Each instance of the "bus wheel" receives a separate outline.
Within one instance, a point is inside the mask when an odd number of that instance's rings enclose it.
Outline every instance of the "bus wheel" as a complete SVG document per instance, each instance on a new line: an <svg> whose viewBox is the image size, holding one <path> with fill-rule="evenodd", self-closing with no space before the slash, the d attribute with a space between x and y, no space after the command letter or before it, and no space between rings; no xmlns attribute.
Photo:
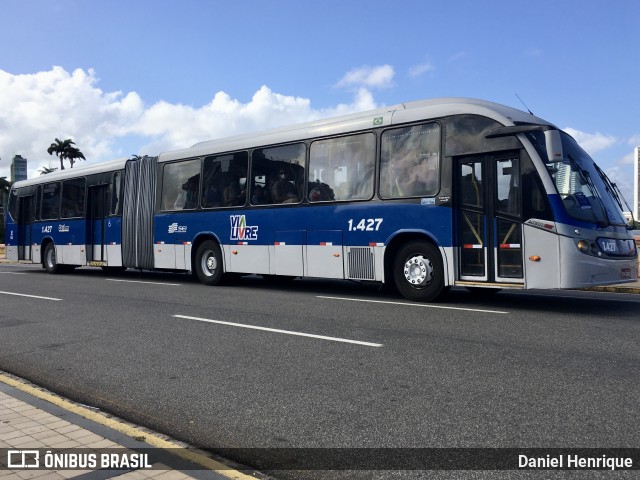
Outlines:
<svg viewBox="0 0 640 480"><path fill-rule="evenodd" d="M223 272L222 256L220 247L214 240L206 240L198 247L195 259L195 272L200 282L206 285L217 285L221 280Z"/></svg>
<svg viewBox="0 0 640 480"><path fill-rule="evenodd" d="M47 272L53 274L63 273L63 267L57 263L56 256L55 247L53 243L48 243L45 249L44 258L44 267Z"/></svg>
<svg viewBox="0 0 640 480"><path fill-rule="evenodd" d="M444 293L444 273L442 259L439 251L433 244L423 241L414 241L407 244L398 251L394 264L393 277L397 288L401 295L408 299L418 301L430 301L434 300Z"/></svg>

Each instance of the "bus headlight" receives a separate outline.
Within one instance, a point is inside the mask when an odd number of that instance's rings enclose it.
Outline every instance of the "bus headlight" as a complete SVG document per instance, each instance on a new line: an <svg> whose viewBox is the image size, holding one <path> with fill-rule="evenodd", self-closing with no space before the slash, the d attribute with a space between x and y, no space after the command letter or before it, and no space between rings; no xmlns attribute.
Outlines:
<svg viewBox="0 0 640 480"><path fill-rule="evenodd" d="M584 240L580 240L577 244L578 249L582 252L585 253L590 253L590 249L591 250L589 242L588 242Z"/></svg>

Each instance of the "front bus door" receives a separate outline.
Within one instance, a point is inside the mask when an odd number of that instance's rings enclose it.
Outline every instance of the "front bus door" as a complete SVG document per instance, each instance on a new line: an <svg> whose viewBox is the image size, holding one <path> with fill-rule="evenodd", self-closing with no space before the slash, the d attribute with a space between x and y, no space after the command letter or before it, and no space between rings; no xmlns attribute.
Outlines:
<svg viewBox="0 0 640 480"><path fill-rule="evenodd" d="M87 237L87 262L98 262L102 263L107 261L105 243L105 223L108 216L108 185L100 185L89 188L89 202L87 208L87 226L89 231Z"/></svg>
<svg viewBox="0 0 640 480"><path fill-rule="evenodd" d="M511 285L524 283L523 272L522 223L520 160L518 152L506 152L456 158L455 204L457 208L458 285Z"/></svg>

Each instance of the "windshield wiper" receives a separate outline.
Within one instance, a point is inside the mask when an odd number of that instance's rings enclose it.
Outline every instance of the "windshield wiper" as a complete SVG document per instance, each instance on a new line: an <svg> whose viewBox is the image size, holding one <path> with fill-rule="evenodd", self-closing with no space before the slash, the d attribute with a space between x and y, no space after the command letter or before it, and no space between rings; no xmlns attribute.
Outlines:
<svg viewBox="0 0 640 480"><path fill-rule="evenodd" d="M626 199L620 190L616 183L612 182L602 169L596 164L594 164L596 170L600 176L604 183L606 188L611 194L616 201L621 211L625 210L624 209L622 202L631 213L632 219L632 224L634 224L635 220L633 216L633 211L630 207ZM631 225L627 224L627 229L632 229Z"/></svg>
<svg viewBox="0 0 640 480"><path fill-rule="evenodd" d="M606 222L596 219L596 225L600 228L605 228L613 224L610 219L606 208L599 193L590 176L589 172L582 168L572 155L568 154L566 158L571 162L572 167L574 167L579 174L584 183L588 188L594 198L600 203L600 207L606 218ZM594 212L594 217L596 216Z"/></svg>

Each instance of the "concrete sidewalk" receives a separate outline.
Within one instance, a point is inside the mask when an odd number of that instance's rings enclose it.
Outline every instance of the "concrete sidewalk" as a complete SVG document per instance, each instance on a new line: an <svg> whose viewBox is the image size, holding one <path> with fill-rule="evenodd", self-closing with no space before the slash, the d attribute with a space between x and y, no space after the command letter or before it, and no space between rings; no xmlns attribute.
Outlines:
<svg viewBox="0 0 640 480"><path fill-rule="evenodd" d="M162 480L206 479L215 480L246 480L265 477L256 472L244 473L211 457L208 453L193 449L186 445L141 428L102 414L90 408L76 404L0 371L0 477L7 480L39 478L48 480L74 478L80 480L97 480L113 478L124 480L157 479ZM149 461L129 468L111 469L82 469L46 468L44 460L46 451L54 454L65 453L89 455L90 451L99 460L103 454L123 453L141 456L141 452L148 453ZM41 468L8 468L11 461L11 467L17 467L21 461L21 453L27 451L30 456L25 464L34 465L34 452L38 451L38 461ZM157 457L162 460L151 464Z"/></svg>

